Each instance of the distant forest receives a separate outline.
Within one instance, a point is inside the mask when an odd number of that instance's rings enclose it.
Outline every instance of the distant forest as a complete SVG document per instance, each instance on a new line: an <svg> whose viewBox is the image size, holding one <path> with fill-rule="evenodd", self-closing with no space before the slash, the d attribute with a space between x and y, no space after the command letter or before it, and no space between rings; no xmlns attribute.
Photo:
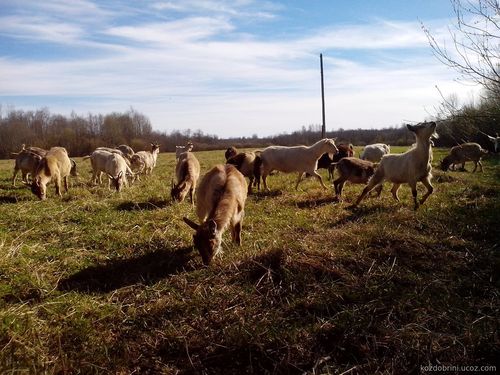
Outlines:
<svg viewBox="0 0 500 375"><path fill-rule="evenodd" d="M184 145L189 141L193 142L196 150L222 149L232 146L239 148L259 148L271 145L295 145L302 144L309 145L317 141L321 135L321 125L304 126L295 132L260 138L259 136L222 139L215 135L205 134L199 130L173 130L168 133L154 130L147 116L132 109L124 113L78 115L74 113L68 117L52 113L46 108L34 111L28 111L11 109L3 110L0 106L0 158L5 159L10 157L11 152L19 151L24 143L27 146L36 146L47 149L53 146L65 146L71 156L82 156L91 153L96 147L103 146L113 147L123 144L128 144L136 151L149 149L151 141L159 143L161 152L174 152L176 145ZM489 98L482 100L480 104L465 106L458 110L449 111L443 109L441 114L437 115L439 139L435 141L435 146L450 147L465 142L473 141L480 143L483 147L491 149L491 145L484 133L492 135L500 132L500 101ZM411 145L415 139L403 124L399 127L389 127L381 129L367 129L345 130L341 128L327 132L327 137L337 137L337 143L347 142L358 146L381 142L393 145Z"/></svg>

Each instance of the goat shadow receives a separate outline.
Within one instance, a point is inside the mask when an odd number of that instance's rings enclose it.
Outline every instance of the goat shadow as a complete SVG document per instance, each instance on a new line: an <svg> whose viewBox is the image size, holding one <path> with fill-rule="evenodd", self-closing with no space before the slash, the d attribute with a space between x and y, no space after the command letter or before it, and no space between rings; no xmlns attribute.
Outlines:
<svg viewBox="0 0 500 375"><path fill-rule="evenodd" d="M330 197L325 197L316 199L304 200L296 202L292 202L292 205L298 207L296 208L305 209L314 208L320 206L332 203L339 203L339 200L334 196L328 196Z"/></svg>
<svg viewBox="0 0 500 375"><path fill-rule="evenodd" d="M360 222L365 220L368 216L372 215L377 214L381 211L388 212L394 212L400 209L400 206L394 205L396 206L390 207L385 206L381 203L377 203L370 206L359 206L355 207L351 204L347 204L344 208L345 210L350 212L350 214L335 221L330 223L330 227L335 228L346 224L352 222Z"/></svg>
<svg viewBox="0 0 500 375"><path fill-rule="evenodd" d="M283 191L279 190L265 191L266 190L257 191L255 188L252 193L247 195L249 196L247 197L254 197L255 200L259 200L264 199L268 197L275 197L283 195Z"/></svg>
<svg viewBox="0 0 500 375"><path fill-rule="evenodd" d="M133 258L114 260L108 261L103 264L94 265L86 268L66 278L59 281L57 288L61 291L74 291L91 294L98 293L105 293L128 286L140 283L146 285L150 285L169 276L185 271L187 262L193 258L192 247L185 247L175 250L161 249Z"/></svg>
<svg viewBox="0 0 500 375"><path fill-rule="evenodd" d="M126 201L121 203L117 206L117 210L122 211L130 211L151 210L155 210L164 208L168 206L172 205L172 201L153 199L151 199L145 202L140 202Z"/></svg>

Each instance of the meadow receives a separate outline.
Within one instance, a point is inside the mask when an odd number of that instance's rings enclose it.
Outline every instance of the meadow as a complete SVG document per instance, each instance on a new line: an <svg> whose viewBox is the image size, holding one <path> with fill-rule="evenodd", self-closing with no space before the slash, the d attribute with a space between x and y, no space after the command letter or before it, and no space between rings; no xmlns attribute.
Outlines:
<svg viewBox="0 0 500 375"><path fill-rule="evenodd" d="M484 173L458 172L444 173L434 168L434 193L417 212L412 209L411 192L406 185L400 189L401 203L393 200L387 183L380 198L366 198L357 209L349 206L362 190L362 186L345 184L343 202L334 202L332 186L326 191L312 178L302 182L298 192L294 190L295 175L278 174L267 178L271 192L258 192L247 198L241 248L231 244L229 233L224 234L223 254L205 268L197 251L192 248L192 231L182 220L183 216L197 220L190 202L173 203L169 197L176 159L172 153L161 153L153 175L116 194L104 186L90 187L90 162L76 159L80 176L72 179L70 191L61 198L56 198L51 184L46 201L39 201L19 180L17 187L10 185L14 160L0 160L0 373L95 374L199 373L210 374L274 373L278 374L417 373L428 364L497 366L500 357L499 312L500 262L500 164L498 155L484 158ZM195 152L204 173L213 165L224 162L224 151ZM433 166L437 166L446 150L435 149Z"/></svg>

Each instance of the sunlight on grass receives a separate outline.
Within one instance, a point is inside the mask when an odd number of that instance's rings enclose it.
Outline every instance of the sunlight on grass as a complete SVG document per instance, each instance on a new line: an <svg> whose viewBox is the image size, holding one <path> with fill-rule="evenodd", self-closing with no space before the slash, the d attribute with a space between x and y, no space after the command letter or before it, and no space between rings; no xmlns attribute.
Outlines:
<svg viewBox="0 0 500 375"><path fill-rule="evenodd" d="M192 231L182 220L183 216L197 219L190 203L172 203L169 190L175 163L174 154L160 154L155 172L118 194L103 186L90 186L90 162L76 159L81 175L62 199L56 198L50 185L46 202L38 201L25 186L11 187L12 160L0 160L0 370L7 372L46 373L157 373L162 372L247 373L339 373L355 367L359 372L409 373L432 361L447 364L494 364L500 353L496 327L499 318L498 293L500 268L498 218L500 206L500 168L497 157L486 158L484 173L433 171L435 192L419 210L413 212L409 187L401 187L400 202L393 201L387 183L380 198L366 198L356 210L349 207L362 190L362 185L345 185L342 202L334 202L332 188L324 191L316 180L305 179L297 192L293 189L296 176L280 173L269 177L270 193L258 192L247 198L241 248L231 243L229 233L224 236L223 254L206 268L192 246ZM224 151L196 152L203 171L224 160ZM443 158L445 150L434 150L434 166ZM394 147L394 153L405 149Z"/></svg>

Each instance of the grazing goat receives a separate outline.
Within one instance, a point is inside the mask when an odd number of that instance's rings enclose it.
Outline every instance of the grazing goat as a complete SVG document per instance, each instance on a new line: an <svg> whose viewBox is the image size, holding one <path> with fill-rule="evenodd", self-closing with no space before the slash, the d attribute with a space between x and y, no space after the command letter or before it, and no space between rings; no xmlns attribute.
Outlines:
<svg viewBox="0 0 500 375"><path fill-rule="evenodd" d="M151 151L140 151L134 154L131 161L132 167L135 173L142 174L147 174L145 175L151 174L153 169L156 165L157 157L159 153L159 145L155 143L151 143L151 147L152 147Z"/></svg>
<svg viewBox="0 0 500 375"><path fill-rule="evenodd" d="M226 161L230 158L238 154L238 152L236 148L232 146L228 148L227 149L225 152L225 157Z"/></svg>
<svg viewBox="0 0 500 375"><path fill-rule="evenodd" d="M195 191L200 172L200 166L199 162L193 153L189 152L185 152L180 154L176 167L176 173L177 183L174 187L172 179L171 199L181 202L184 200L188 192L191 200L192 205L194 205L193 195Z"/></svg>
<svg viewBox="0 0 500 375"><path fill-rule="evenodd" d="M220 251L223 232L230 226L233 241L241 246L241 234L245 203L247 196L247 188L245 178L233 165L227 164L225 165L217 165L204 175L197 190L196 199L196 209L197 215L201 224L198 224L185 217L183 219L190 227L196 231L193 237L194 245L199 251L205 265L209 265L214 256Z"/></svg>
<svg viewBox="0 0 500 375"><path fill-rule="evenodd" d="M360 158L364 160L368 160L372 162L379 162L383 156L389 154L390 152L390 146L386 144L380 143L376 143L378 144L373 144L365 146L360 156Z"/></svg>
<svg viewBox="0 0 500 375"><path fill-rule="evenodd" d="M44 200L46 199L46 187L49 182L54 181L55 185L56 194L62 197L61 190L61 180L63 180L65 192L68 192L68 177L71 173L72 163L65 148L61 147L52 147L41 160L33 177L33 181L31 185L31 190L39 199Z"/></svg>
<svg viewBox="0 0 500 375"><path fill-rule="evenodd" d="M101 147L97 147L95 151L105 151L110 153L114 153L119 155L125 159L127 162L128 160L123 152L117 148Z"/></svg>
<svg viewBox="0 0 500 375"><path fill-rule="evenodd" d="M248 194L252 194L252 186L257 186L258 190L260 190L260 168L262 163L261 158L259 154L254 152L243 152L235 155L227 159L227 164L231 164L235 166L244 176L249 178Z"/></svg>
<svg viewBox="0 0 500 375"><path fill-rule="evenodd" d="M366 184L371 176L373 176L375 172L377 164L368 161L353 157L344 157L339 161L331 164L332 176L333 178L333 170L336 167L339 173L339 177L333 182L336 195L336 199L340 200L343 187L346 181L356 184ZM382 190L382 185L377 186L377 195L379 196Z"/></svg>
<svg viewBox="0 0 500 375"><path fill-rule="evenodd" d="M193 150L194 146L192 142L188 142L185 146L176 146L176 160L179 160L179 156L183 153L186 152L190 152Z"/></svg>
<svg viewBox="0 0 500 375"><path fill-rule="evenodd" d="M335 144L335 139L330 139L326 138L317 142L311 146L295 146L291 147L279 146L271 146L266 148L261 152L262 168L262 180L264 185L264 189L268 190L266 178L274 169L285 173L298 172L298 178L295 188L297 188L305 172L316 177L320 182L323 188L326 189L321 177L316 171L317 167L317 162L320 156L325 153L335 154L338 150Z"/></svg>
<svg viewBox="0 0 500 375"><path fill-rule="evenodd" d="M465 161L472 161L476 164L472 172L476 171L478 164L479 164L481 172L483 171L481 160L481 158L489 152L483 149L478 143L465 143L460 145L452 147L449 154L441 161L441 169L446 172L452 164L462 164L462 170L465 170Z"/></svg>
<svg viewBox="0 0 500 375"><path fill-rule="evenodd" d="M21 170L22 178L22 182L28 183L28 175L32 175L30 176L33 177L40 162L42 158L46 153L45 151L44 155L34 152L29 149L24 149L18 153L15 153L16 156L14 170L12 181L12 185L15 186L16 177L19 170Z"/></svg>
<svg viewBox="0 0 500 375"><path fill-rule="evenodd" d="M407 125L408 129L416 134L416 147L410 149L402 154L393 154L385 155L381 160L374 174L353 206L357 206L366 195L375 187L387 180L394 184L391 191L394 198L399 201L398 190L401 184L408 183L411 187L414 203L414 209L418 209L419 203L417 200L417 182L422 182L427 189L426 194L420 199L420 204L424 203L428 197L434 191L430 181L432 177L431 170L432 147L430 141L430 136L438 137L435 133L436 126L435 122Z"/></svg>
<svg viewBox="0 0 500 375"><path fill-rule="evenodd" d="M90 156L83 157L84 160L90 157L93 173L91 183L101 184L101 174L104 173L108 175L109 179L109 189L112 185L119 193L123 187L128 185L127 175L133 175L124 158L120 154L100 149L96 149Z"/></svg>
<svg viewBox="0 0 500 375"><path fill-rule="evenodd" d="M121 151L126 160L131 161L131 159L135 152L133 150L130 146L124 144L116 147L116 149Z"/></svg>

